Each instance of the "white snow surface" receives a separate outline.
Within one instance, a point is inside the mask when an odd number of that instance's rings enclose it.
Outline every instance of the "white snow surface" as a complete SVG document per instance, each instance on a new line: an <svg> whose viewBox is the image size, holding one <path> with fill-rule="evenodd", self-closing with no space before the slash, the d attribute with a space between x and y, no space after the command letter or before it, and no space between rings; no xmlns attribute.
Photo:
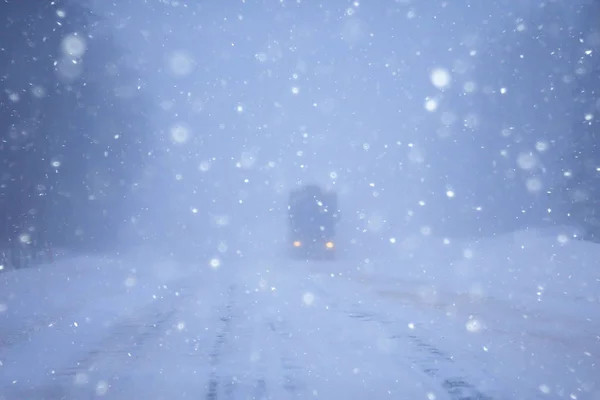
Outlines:
<svg viewBox="0 0 600 400"><path fill-rule="evenodd" d="M375 252L375 244L341 254L338 262L293 262L279 255L269 256L269 240L216 268L203 264L187 264L153 256L150 249L125 256L75 256L46 266L0 273L0 399L280 399L600 399L600 245L572 239L574 234L565 227L552 230L530 230L478 241L455 241L429 237L407 238L383 245Z"/></svg>

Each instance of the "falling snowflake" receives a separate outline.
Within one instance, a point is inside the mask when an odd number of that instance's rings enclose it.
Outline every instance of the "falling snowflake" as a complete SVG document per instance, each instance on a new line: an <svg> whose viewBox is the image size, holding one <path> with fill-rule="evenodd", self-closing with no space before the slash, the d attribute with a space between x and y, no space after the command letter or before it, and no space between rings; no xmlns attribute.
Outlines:
<svg viewBox="0 0 600 400"><path fill-rule="evenodd" d="M451 82L451 76L450 72L446 69L442 68L436 68L431 72L430 79L433 85L439 89L443 89L448 87Z"/></svg>

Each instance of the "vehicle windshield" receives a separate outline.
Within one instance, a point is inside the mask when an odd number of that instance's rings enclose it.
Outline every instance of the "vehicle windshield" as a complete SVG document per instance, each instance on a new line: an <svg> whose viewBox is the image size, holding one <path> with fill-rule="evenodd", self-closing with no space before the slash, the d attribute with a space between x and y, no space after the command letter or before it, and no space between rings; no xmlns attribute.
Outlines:
<svg viewBox="0 0 600 400"><path fill-rule="evenodd" d="M288 211L292 228L296 231L308 234L321 232L329 234L333 234L333 232L336 222L334 214L333 206L330 206L328 196L321 193L315 195L310 193L300 193L296 192L291 197Z"/></svg>

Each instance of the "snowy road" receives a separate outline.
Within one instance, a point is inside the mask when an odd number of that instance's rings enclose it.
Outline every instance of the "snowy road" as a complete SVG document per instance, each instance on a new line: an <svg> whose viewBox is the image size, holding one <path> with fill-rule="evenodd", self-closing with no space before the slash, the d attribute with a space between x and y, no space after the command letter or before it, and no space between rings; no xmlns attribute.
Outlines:
<svg viewBox="0 0 600 400"><path fill-rule="evenodd" d="M20 338L14 337L0 347L0 399L132 399L277 399L300 398L452 399L567 398L592 399L596 355L590 355L575 346L572 353L566 352L557 342L527 334L521 328L499 332L490 317L484 322L449 296L447 307L431 301L412 283L376 283L357 273L349 274L343 263L309 264L269 261L226 266L192 275L174 277L159 287L147 287L137 293L119 294L83 308ZM498 306L478 304L482 315ZM498 316L511 316L500 309ZM117 315L115 309L125 310Z"/></svg>

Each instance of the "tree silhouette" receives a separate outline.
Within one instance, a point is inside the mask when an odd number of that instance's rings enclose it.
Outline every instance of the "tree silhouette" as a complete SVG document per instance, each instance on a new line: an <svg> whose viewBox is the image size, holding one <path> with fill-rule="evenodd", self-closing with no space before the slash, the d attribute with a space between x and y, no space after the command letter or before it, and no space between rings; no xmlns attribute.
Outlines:
<svg viewBox="0 0 600 400"><path fill-rule="evenodd" d="M574 57L573 69L572 73L575 81L575 90L571 115L573 121L572 136L572 141L565 156L565 165L564 172L566 183L566 194L565 199L569 220L583 227L585 231L585 238L596 241L600 241L600 155L599 151L600 129L600 61L598 57L600 53L600 30L597 23L600 17L600 1L590 0L582 7L579 14L582 22L574 32L574 40L572 46Z"/></svg>
<svg viewBox="0 0 600 400"><path fill-rule="evenodd" d="M5 90L0 99L0 126L3 132L0 147L0 217L4 222L0 235L0 248L38 247L51 241L54 246L100 248L114 243L115 233L126 216L123 204L135 179L145 153L141 136L149 127L145 125L146 105L135 88L139 85L133 71L123 66L121 60L122 49L118 48L110 35L100 32L100 21L84 3L10 0L0 4L0 8L5 28L0 46L0 81Z"/></svg>

